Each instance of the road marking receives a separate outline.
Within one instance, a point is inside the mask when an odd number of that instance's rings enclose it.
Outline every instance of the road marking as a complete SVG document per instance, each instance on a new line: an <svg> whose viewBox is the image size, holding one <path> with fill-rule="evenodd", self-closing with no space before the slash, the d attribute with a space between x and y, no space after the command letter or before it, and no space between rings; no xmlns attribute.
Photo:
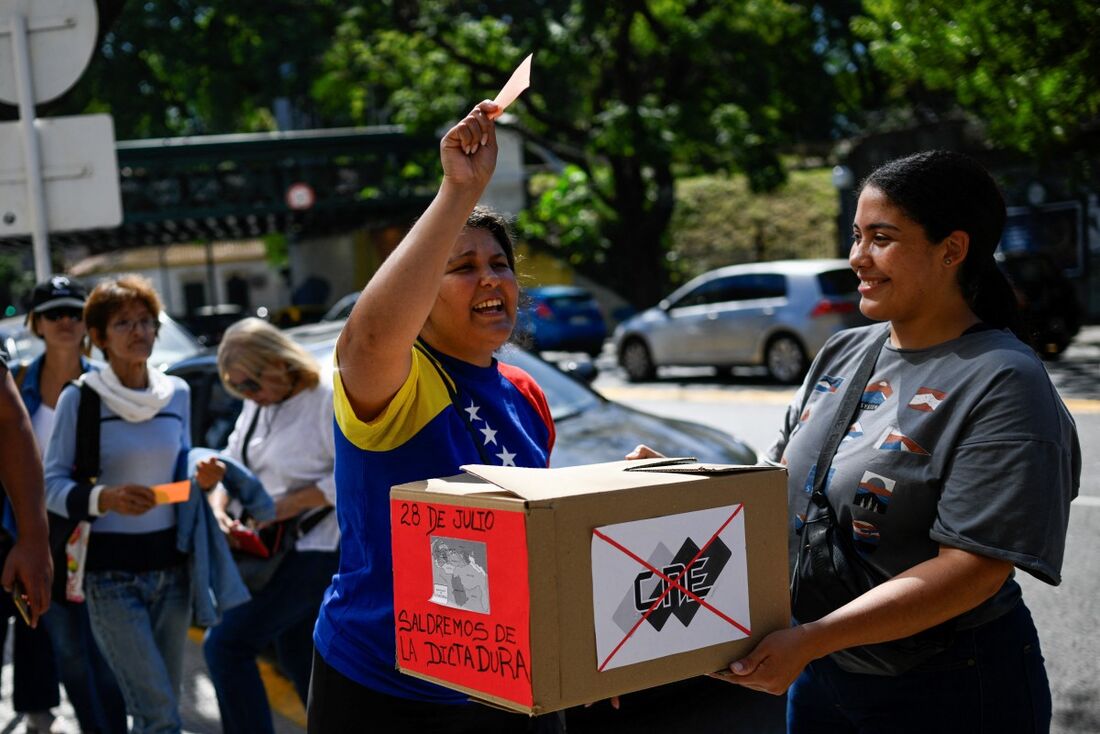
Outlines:
<svg viewBox="0 0 1100 734"><path fill-rule="evenodd" d="M750 402L774 405L789 405L795 394L796 390L748 390L732 391L715 388L698 388L679 386L646 387L608 386L596 388L600 393L610 399L618 401L633 400L654 401L701 402Z"/></svg>
<svg viewBox="0 0 1100 734"><path fill-rule="evenodd" d="M262 680L272 712L285 718L304 729L307 724L306 712L292 682L281 674L270 662L261 657L256 660ZM191 641L201 646L205 632L201 629L192 626L187 633Z"/></svg>
<svg viewBox="0 0 1100 734"><path fill-rule="evenodd" d="M1100 507L1100 496L1079 496L1073 500L1072 505L1077 506Z"/></svg>
<svg viewBox="0 0 1100 734"><path fill-rule="evenodd" d="M797 391L781 389L774 391L754 389L733 391L716 388L698 388L677 385L661 386L613 386L597 387L598 391L607 398L618 401L653 401L719 403L758 403L770 405L789 405ZM1100 414L1100 400L1077 398L1062 399L1067 408L1076 415L1093 414Z"/></svg>

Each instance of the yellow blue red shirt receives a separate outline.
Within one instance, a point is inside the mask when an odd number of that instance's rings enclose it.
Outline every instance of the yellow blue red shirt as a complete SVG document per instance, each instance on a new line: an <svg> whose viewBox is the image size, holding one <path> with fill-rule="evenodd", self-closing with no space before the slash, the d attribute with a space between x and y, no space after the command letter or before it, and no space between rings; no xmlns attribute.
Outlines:
<svg viewBox="0 0 1100 734"><path fill-rule="evenodd" d="M392 589L393 585L388 492L395 484L457 474L463 464L489 463L530 467L547 467L555 433L550 411L541 389L526 372L495 360L489 367L479 367L430 350L423 353L414 348L409 376L385 410L369 423L358 419L346 398L338 365L334 377L337 506L341 535L339 571L325 595L313 638L318 652L330 666L353 681L384 694L439 703L466 703L462 694L400 674L395 669L396 659Z"/></svg>

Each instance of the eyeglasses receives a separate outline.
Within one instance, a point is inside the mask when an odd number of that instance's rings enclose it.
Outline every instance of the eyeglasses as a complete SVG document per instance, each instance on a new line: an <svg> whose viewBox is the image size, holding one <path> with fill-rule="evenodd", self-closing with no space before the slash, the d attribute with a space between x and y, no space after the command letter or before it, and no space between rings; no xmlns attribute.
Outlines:
<svg viewBox="0 0 1100 734"><path fill-rule="evenodd" d="M79 321L83 319L83 309L72 307L59 307L42 312L38 315L48 321L55 322L67 317L72 320Z"/></svg>
<svg viewBox="0 0 1100 734"><path fill-rule="evenodd" d="M263 386L256 380L251 378L247 378L239 382L236 382L226 379L227 386L236 391L242 394L252 394L261 390Z"/></svg>
<svg viewBox="0 0 1100 734"><path fill-rule="evenodd" d="M119 334L126 334L131 332L135 329L139 329L143 331L157 331L159 328L159 321L150 317L146 317L135 320L121 319L109 325L110 329Z"/></svg>

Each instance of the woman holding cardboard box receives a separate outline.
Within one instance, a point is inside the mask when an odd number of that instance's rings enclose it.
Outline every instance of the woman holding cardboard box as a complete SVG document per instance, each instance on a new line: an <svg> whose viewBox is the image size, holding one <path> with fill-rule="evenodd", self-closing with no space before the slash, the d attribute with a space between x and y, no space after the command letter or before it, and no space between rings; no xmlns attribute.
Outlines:
<svg viewBox="0 0 1100 734"><path fill-rule="evenodd" d="M336 423L336 482L341 533L340 568L325 597L315 632L316 651L310 693L309 732L355 731L375 720L415 730L457 732L555 731L558 717L533 719L467 703L465 695L396 672L389 506L389 487L408 481L456 474L465 463L508 463L532 467L546 466L555 433L543 392L525 372L496 361L493 353L507 341L514 325L518 293L511 242L499 217L474 207L493 174L497 153L494 121L501 109L491 102L482 102L445 134L440 147L445 177L433 202L364 289L337 343L334 383Z"/></svg>
<svg viewBox="0 0 1100 734"><path fill-rule="evenodd" d="M883 323L839 333L823 347L790 409L770 459L789 467L793 609L799 625L771 634L721 678L776 695L788 690L788 727L791 732L895 731L1038 732L1050 728L1051 700L1037 634L1012 572L1015 566L1050 584L1059 583L1070 502L1077 494L1081 458L1074 424L1036 355L1007 330L1015 310L1014 295L992 259L1005 222L1005 203L990 175L972 159L938 150L892 161L876 171L862 184L849 262L860 278L861 311Z"/></svg>
<svg viewBox="0 0 1100 734"><path fill-rule="evenodd" d="M179 549L185 508L206 507L193 496L186 505L160 504L152 487L173 482L190 446L190 391L183 379L166 376L147 364L159 326L160 300L149 281L136 275L101 282L89 295L83 314L91 339L105 353L109 367L83 375L80 386L68 386L61 393L45 461L47 504L51 511L74 521L91 521L90 532L81 533L86 553L84 565L79 564L79 540L70 539L71 555L67 593L73 598L81 594L80 570L94 637L119 683L128 713L133 717L132 732L180 730L178 699L186 637L192 610L189 556ZM98 441L86 441L87 433L77 434L98 429Z"/></svg>

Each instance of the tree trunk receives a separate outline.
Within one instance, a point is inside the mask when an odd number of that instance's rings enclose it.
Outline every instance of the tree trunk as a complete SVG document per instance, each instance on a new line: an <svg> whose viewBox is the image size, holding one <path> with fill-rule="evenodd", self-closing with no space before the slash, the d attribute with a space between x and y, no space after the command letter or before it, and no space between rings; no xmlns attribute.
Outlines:
<svg viewBox="0 0 1100 734"><path fill-rule="evenodd" d="M607 234L611 244L607 260L601 267L604 282L638 308L652 306L666 295L667 276L664 238L674 209L674 180L669 162L649 163L654 172L652 180L646 180L639 159L632 157L611 160L615 181L614 201L617 218Z"/></svg>

